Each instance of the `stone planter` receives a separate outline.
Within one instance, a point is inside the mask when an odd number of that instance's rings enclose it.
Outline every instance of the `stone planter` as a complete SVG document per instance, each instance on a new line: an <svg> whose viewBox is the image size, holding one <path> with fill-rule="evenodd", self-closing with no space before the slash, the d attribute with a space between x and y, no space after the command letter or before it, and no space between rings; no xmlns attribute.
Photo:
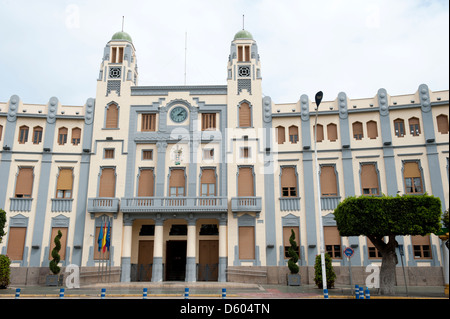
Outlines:
<svg viewBox="0 0 450 319"><path fill-rule="evenodd" d="M289 286L300 286L301 284L301 276L298 274L288 274L287 277L287 282Z"/></svg>
<svg viewBox="0 0 450 319"><path fill-rule="evenodd" d="M47 275L46 278L46 286L62 286L63 282L63 279L64 275L60 274L62 275Z"/></svg>

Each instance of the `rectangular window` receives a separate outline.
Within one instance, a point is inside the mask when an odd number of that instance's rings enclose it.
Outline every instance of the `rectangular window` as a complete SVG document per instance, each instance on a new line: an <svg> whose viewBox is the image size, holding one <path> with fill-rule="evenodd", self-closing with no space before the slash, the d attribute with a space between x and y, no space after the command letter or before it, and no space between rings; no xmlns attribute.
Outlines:
<svg viewBox="0 0 450 319"><path fill-rule="evenodd" d="M430 236L412 236L411 239L413 248L414 258L417 259L432 259L431 250Z"/></svg>
<svg viewBox="0 0 450 319"><path fill-rule="evenodd" d="M50 243L49 254L49 260L52 260L53 258L51 255L53 248L54 250L55 244L54 240L57 235L58 235L58 231L61 231L62 236L60 240L61 248L59 252L57 253L61 256L60 257L61 260L65 260L65 256L67 239L68 228L66 227L53 227L51 231Z"/></svg>
<svg viewBox="0 0 450 319"><path fill-rule="evenodd" d="M216 114L214 113L203 113L202 116L202 131L209 130L215 130L216 128Z"/></svg>
<svg viewBox="0 0 450 319"><path fill-rule="evenodd" d="M335 167L330 165L323 165L322 167L321 165L320 176L320 183L322 196L337 196L337 178L335 170Z"/></svg>
<svg viewBox="0 0 450 319"><path fill-rule="evenodd" d="M250 60L250 46L245 46L245 61L249 62Z"/></svg>
<svg viewBox="0 0 450 319"><path fill-rule="evenodd" d="M33 179L34 179L33 172L33 168L31 167L20 167L19 170L16 181L15 197L18 198L31 198L32 193Z"/></svg>
<svg viewBox="0 0 450 319"><path fill-rule="evenodd" d="M141 197L149 197L154 196L154 173L152 168L146 168L140 170L139 178L138 191L138 196Z"/></svg>
<svg viewBox="0 0 450 319"><path fill-rule="evenodd" d="M73 170L70 168L61 168L59 171L57 182L56 198L72 198L73 176Z"/></svg>
<svg viewBox="0 0 450 319"><path fill-rule="evenodd" d="M201 196L216 196L216 186L215 188L216 182L216 177L215 170L213 169L204 169L202 170L201 183Z"/></svg>
<svg viewBox="0 0 450 319"><path fill-rule="evenodd" d="M143 150L142 153L142 159L145 160L152 160L153 158L153 151L151 150Z"/></svg>
<svg viewBox="0 0 450 319"><path fill-rule="evenodd" d="M251 167L239 167L238 176L238 195L239 197L243 197L254 196L254 183L253 168Z"/></svg>
<svg viewBox="0 0 450 319"><path fill-rule="evenodd" d="M381 253L374 245L370 240L371 239L367 239L367 241L368 255L370 259L380 259L382 258L382 254Z"/></svg>
<svg viewBox="0 0 450 319"><path fill-rule="evenodd" d="M330 256L330 257L334 259L338 259L342 258L341 249L341 239L339 233L339 232L336 226L327 226L325 227L324 228L324 233L325 247L326 251Z"/></svg>
<svg viewBox="0 0 450 319"><path fill-rule="evenodd" d="M169 192L170 192L169 196L185 196L185 174L184 169L172 169L170 173L169 186Z"/></svg>
<svg viewBox="0 0 450 319"><path fill-rule="evenodd" d="M117 49L117 47L112 47L111 56L111 63L116 63Z"/></svg>
<svg viewBox="0 0 450 319"><path fill-rule="evenodd" d="M104 149L104 158L107 159L114 159L115 155L115 149Z"/></svg>
<svg viewBox="0 0 450 319"><path fill-rule="evenodd" d="M239 229L239 259L244 260L251 260L255 259L255 227L253 226L240 226Z"/></svg>
<svg viewBox="0 0 450 319"><path fill-rule="evenodd" d="M124 52L124 48L122 47L117 48L119 49L118 59L118 63L122 63L123 61Z"/></svg>
<svg viewBox="0 0 450 319"><path fill-rule="evenodd" d="M238 62L244 61L243 60L243 48L242 46L238 46Z"/></svg>
<svg viewBox="0 0 450 319"><path fill-rule="evenodd" d="M25 227L10 227L9 232L8 241L7 254L10 259L14 261L19 260L23 260L23 256L25 243L26 233L27 228Z"/></svg>
<svg viewBox="0 0 450 319"><path fill-rule="evenodd" d="M294 167L282 167L281 172L281 193L282 197L297 197L297 177L296 172Z"/></svg>
<svg viewBox="0 0 450 319"><path fill-rule="evenodd" d="M115 197L115 185L116 179L115 172L115 168L104 168L100 170L102 171L101 172L99 190L99 197Z"/></svg>
<svg viewBox="0 0 450 319"><path fill-rule="evenodd" d="M300 253L299 248L300 250L299 231L299 227L297 226L292 227L290 226L286 226L288 227L283 227L283 241L285 258L290 258L290 257L287 250L291 247L289 239L292 233L291 230L293 230L295 235L295 239L294 239L298 246L296 252L300 259Z"/></svg>
<svg viewBox="0 0 450 319"><path fill-rule="evenodd" d="M142 114L142 125L141 130L144 131L156 131L156 114Z"/></svg>
<svg viewBox="0 0 450 319"><path fill-rule="evenodd" d="M417 162L405 162L404 165L404 177L405 185L406 189L405 192L411 194L419 193L419 194L424 192L423 189L422 179L421 172L419 168L419 163Z"/></svg>
<svg viewBox="0 0 450 319"><path fill-rule="evenodd" d="M375 164L361 164L361 180L362 194L365 195L378 195L381 193L379 192L378 173Z"/></svg>
<svg viewBox="0 0 450 319"><path fill-rule="evenodd" d="M243 158L249 158L250 156L250 148L248 147L242 147L240 150L240 157Z"/></svg>

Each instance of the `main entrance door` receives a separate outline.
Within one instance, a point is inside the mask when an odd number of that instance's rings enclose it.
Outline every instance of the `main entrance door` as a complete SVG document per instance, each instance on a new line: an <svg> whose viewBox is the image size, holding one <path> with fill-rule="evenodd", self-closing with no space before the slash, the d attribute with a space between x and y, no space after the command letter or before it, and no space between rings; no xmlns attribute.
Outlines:
<svg viewBox="0 0 450 319"><path fill-rule="evenodd" d="M186 276L185 274L186 270L186 261L187 245L187 241L167 241L166 250L166 281L184 281Z"/></svg>
<svg viewBox="0 0 450 319"><path fill-rule="evenodd" d="M151 281L152 273L153 258L153 254L154 240L139 240L139 246L137 272L137 281Z"/></svg>
<svg viewBox="0 0 450 319"><path fill-rule="evenodd" d="M218 269L219 257L218 248L219 244L218 240L199 240L199 257L198 280L201 281L218 281Z"/></svg>

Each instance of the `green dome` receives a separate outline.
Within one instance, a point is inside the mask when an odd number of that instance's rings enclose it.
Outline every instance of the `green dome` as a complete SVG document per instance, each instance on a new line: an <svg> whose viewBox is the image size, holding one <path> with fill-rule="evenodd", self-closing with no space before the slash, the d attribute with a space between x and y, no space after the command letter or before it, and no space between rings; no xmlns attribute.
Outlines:
<svg viewBox="0 0 450 319"><path fill-rule="evenodd" d="M253 37L251 33L243 29L236 33L234 40L241 39L249 39L253 40Z"/></svg>
<svg viewBox="0 0 450 319"><path fill-rule="evenodd" d="M131 37L128 33L121 31L120 32L116 32L112 37L111 40L125 40L131 42L132 42L132 38Z"/></svg>

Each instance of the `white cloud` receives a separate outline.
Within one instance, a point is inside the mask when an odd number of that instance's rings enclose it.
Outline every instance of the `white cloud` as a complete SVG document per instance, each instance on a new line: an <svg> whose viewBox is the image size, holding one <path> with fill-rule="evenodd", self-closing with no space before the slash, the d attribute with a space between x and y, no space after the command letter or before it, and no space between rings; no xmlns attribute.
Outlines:
<svg viewBox="0 0 450 319"><path fill-rule="evenodd" d="M187 84L226 84L226 66L231 42L235 33L242 28L242 14L245 14L245 28L251 32L257 42L262 65L263 92L277 102L296 102L303 93L312 97L319 89L325 92L324 100L332 100L343 90L350 98L373 97L381 86L391 94L406 94L415 92L421 83L427 83L432 90L449 89L449 14L447 1L404 0L392 1L325 0L321 1L280 0L174 1L81 1L48 1L30 2L1 0L0 20L4 30L0 44L1 77L0 82L0 101L7 101L12 94L17 94L27 103L46 103L51 96L57 96L63 104L83 104L87 98L95 96L96 80L104 46L122 26L122 16L125 16L125 31L131 35L136 48L140 75L139 85L160 85L183 84L184 77L185 35L187 31Z"/></svg>

